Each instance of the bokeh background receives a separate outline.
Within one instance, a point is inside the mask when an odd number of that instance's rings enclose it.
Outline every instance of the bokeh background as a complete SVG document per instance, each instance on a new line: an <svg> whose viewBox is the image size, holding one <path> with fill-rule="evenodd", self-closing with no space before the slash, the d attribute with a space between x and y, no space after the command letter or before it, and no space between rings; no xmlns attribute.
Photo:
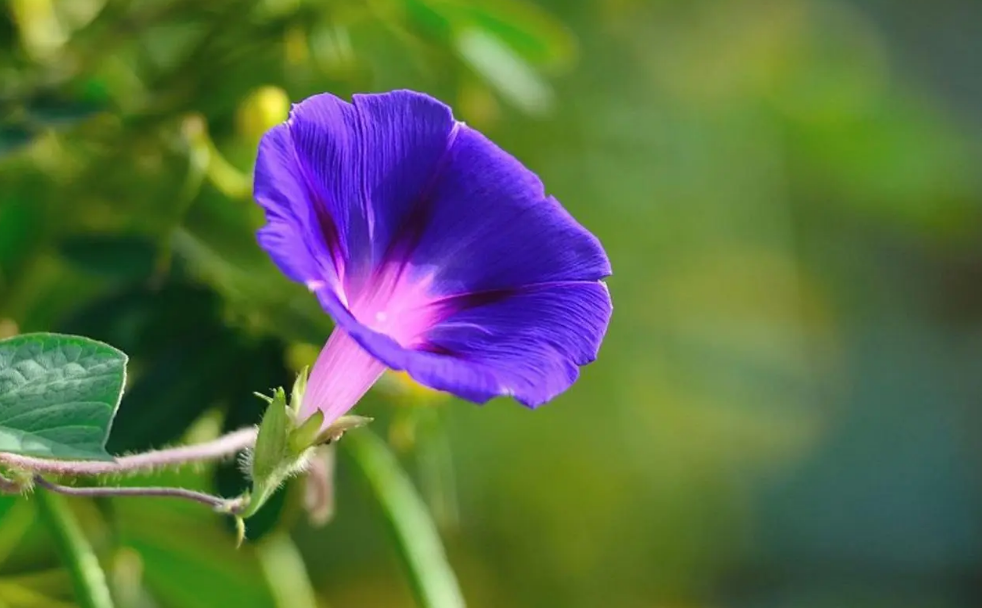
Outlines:
<svg viewBox="0 0 982 608"><path fill-rule="evenodd" d="M108 446L117 453L176 443L257 421L263 408L251 393L289 382L330 331L330 323L305 291L280 277L253 242L261 216L250 198L249 173L260 133L305 95L413 88L437 96L540 174L550 190L605 243L613 264L614 319L600 357L569 392L535 413L503 399L481 408L432 395L392 377L358 407L393 447L433 513L469 605L477 608L974 607L982 602L982 496L979 441L982 353L982 4L969 0L270 0L6 0L0 13L0 335L42 330L80 333L108 341L132 355L130 384ZM106 567L120 607L410 607L414 603L378 504L340 442L333 519L325 528L309 525L294 482L251 530L253 540L237 552L226 522L198 507L159 501L72 502ZM29 501L7 497L0 505L0 604L14 606L72 606L72 590ZM154 477L233 493L242 481L229 466Z"/></svg>

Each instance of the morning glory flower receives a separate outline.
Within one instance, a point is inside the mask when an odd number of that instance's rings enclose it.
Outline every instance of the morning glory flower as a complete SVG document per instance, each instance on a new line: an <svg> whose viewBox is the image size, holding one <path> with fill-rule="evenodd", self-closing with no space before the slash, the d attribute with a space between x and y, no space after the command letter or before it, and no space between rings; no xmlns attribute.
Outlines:
<svg viewBox="0 0 982 608"><path fill-rule="evenodd" d="M286 276L307 286L337 325L312 368L300 412L301 419L321 410L326 426L350 410L387 368L404 371L421 384L479 403L505 394L534 409L564 391L577 379L580 367L595 360L613 309L604 279L612 270L599 240L575 221L553 197L547 195L538 177L480 133L455 119L447 106L421 93L397 91L383 94L354 95L351 104L329 94L316 95L292 107L288 121L267 131L260 144L254 183L255 200L264 208L267 222L258 232L258 241Z"/></svg>

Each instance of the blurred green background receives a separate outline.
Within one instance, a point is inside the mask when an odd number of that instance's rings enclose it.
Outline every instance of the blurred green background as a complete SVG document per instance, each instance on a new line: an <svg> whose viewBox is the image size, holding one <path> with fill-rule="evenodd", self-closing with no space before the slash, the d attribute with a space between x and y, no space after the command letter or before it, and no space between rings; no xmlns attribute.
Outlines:
<svg viewBox="0 0 982 608"><path fill-rule="evenodd" d="M261 131L282 118L284 104L324 90L337 95L411 87L437 96L532 168L580 221L600 236L612 260L615 315L600 357L569 392L535 413L503 399L482 408L433 397L391 379L358 407L392 443L434 513L469 606L478 608L975 607L982 601L982 488L979 476L982 355L982 5L975 0L715 0L7 0L0 14L0 336L37 330L80 333L108 341L132 355L130 384L108 445L116 453L165 445L256 422L263 404L250 393L287 383L329 333L331 323L305 291L279 275L253 241L262 216L250 199L248 175ZM237 552L226 522L198 506L146 500L72 501L103 561L120 607L410 607L414 602L377 507L341 442L333 520L322 529L308 524L295 482L250 532L254 539ZM0 513L0 605L72 606L72 590L28 501L4 497ZM232 465L153 478L234 493L242 482ZM304 588L306 569L317 599Z"/></svg>

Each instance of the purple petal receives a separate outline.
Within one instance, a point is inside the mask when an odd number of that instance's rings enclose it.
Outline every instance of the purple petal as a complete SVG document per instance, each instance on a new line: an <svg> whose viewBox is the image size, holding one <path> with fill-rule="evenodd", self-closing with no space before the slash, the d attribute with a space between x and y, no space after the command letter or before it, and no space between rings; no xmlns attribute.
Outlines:
<svg viewBox="0 0 982 608"><path fill-rule="evenodd" d="M448 107L431 98L408 90L378 95L355 95L351 104L327 94L312 97L294 107L288 125L294 142L299 173L308 181L312 205L321 217L321 223L336 233L337 246L346 266L346 276L356 291L372 269L378 267L407 214L435 176L456 124Z"/></svg>
<svg viewBox="0 0 982 608"><path fill-rule="evenodd" d="M602 282L574 282L541 285L516 291L499 300L468 307L448 317L426 334L426 344L421 348L405 348L390 337L361 325L329 291L318 291L321 302L341 326L366 350L394 369L407 371L415 380L434 389L447 391L469 400L482 403L495 396L510 395L531 408L540 405L567 389L578 378L578 367L595 359L611 315L610 293Z"/></svg>
<svg viewBox="0 0 982 608"><path fill-rule="evenodd" d="M316 222L304 179L296 162L292 139L286 125L280 125L269 131L261 141L256 165L254 197L266 212L267 224L258 232L258 240L284 274L296 281L304 283L315 280L336 284L338 280L335 261Z"/></svg>
<svg viewBox="0 0 982 608"><path fill-rule="evenodd" d="M478 132L463 126L455 138L449 157L438 178L430 198L419 203L408 231L416 230L416 241L411 248L410 261L413 266L435 270L434 292L441 294L470 293L565 281L597 281L610 274L609 262L598 240L574 220L554 198L546 196L537 176Z"/></svg>

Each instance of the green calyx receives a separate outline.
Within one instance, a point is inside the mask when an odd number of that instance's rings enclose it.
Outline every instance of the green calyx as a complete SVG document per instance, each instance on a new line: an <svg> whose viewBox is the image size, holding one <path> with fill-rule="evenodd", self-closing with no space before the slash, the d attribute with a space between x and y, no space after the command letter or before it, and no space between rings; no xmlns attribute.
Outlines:
<svg viewBox="0 0 982 608"><path fill-rule="evenodd" d="M271 396L256 394L269 404L260 424L255 446L248 464L252 485L247 505L240 515L245 520L257 513L262 506L287 479L304 471L315 448L338 440L345 432L368 424L373 419L359 416L343 416L324 429L324 415L320 410L301 421L299 415L308 379L308 370L304 369L297 377L288 403L284 389L277 388Z"/></svg>

